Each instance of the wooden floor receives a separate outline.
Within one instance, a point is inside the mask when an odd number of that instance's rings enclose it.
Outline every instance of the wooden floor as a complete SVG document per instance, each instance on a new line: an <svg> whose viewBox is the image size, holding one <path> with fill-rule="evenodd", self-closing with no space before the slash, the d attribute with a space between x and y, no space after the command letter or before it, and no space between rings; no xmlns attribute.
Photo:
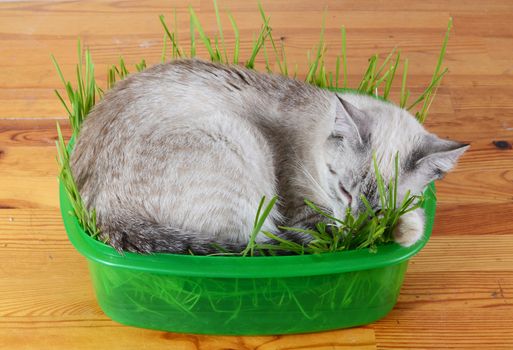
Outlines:
<svg viewBox="0 0 513 350"><path fill-rule="evenodd" d="M341 25L346 25L350 81L353 85L361 75L367 58L375 52L386 54L397 44L410 61L410 82L413 92L417 92L430 80L448 18L454 17L454 28L449 44L446 63L450 71L438 92L427 126L431 131L473 145L456 170L439 183L439 204L433 236L426 248L412 260L397 306L385 319L365 327L315 334L269 337L223 337L183 335L126 327L109 320L96 304L85 260L72 247L65 235L58 208L55 151L55 121L63 122L64 112L52 90L62 88L49 58L53 52L70 78L76 61L76 41L79 36L92 51L101 83L105 83L105 69L122 55L132 64L144 57L149 62L158 62L163 35L157 15L163 13L172 19L172 9L176 8L181 38L189 31L185 1L29 1L0 2L0 349L215 349L445 349L513 349L513 149L513 4L510 0L496 1L392 0L314 1L263 1L270 15L275 37L281 37L286 44L289 62L298 62L300 75L304 74L305 52L318 41L323 9L327 6L326 37L332 51L327 52L331 62L339 47ZM257 32L260 23L255 1L219 1L221 9L230 9L237 20L244 40L242 50L247 54L252 32ZM208 0L191 0L208 32L216 26L212 3ZM233 44L233 36L227 35L228 44ZM226 29L230 23L223 17Z"/></svg>

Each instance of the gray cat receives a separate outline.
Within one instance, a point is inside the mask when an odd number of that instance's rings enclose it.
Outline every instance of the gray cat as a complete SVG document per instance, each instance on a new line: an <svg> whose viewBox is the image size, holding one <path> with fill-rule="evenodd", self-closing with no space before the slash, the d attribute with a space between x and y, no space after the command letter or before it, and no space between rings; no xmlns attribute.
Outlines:
<svg viewBox="0 0 513 350"><path fill-rule="evenodd" d="M469 145L441 139L425 130L407 111L369 96L347 93L334 93L280 75L263 74L237 66L229 66L192 59L157 65L117 83L94 108L82 126L71 160L73 173L87 207L96 208L98 223L104 237L119 251L188 253L203 254L216 252L213 243L238 252L247 244L259 202L264 195L268 198L279 195L279 205L274 208L263 227L266 231L292 236L291 232L279 233L278 225L309 227L323 219L303 204L305 197L338 217L343 217L347 206L355 213L364 208L359 195L364 194L375 208L379 207L375 175L372 166L372 155L375 150L385 180L393 177L393 160L397 152L400 156L399 199L409 190L419 195L429 182L439 178L453 167ZM402 217L394 232L394 240L407 247L420 239L423 233L424 219L420 209ZM302 242L308 238L296 236L292 238Z"/></svg>

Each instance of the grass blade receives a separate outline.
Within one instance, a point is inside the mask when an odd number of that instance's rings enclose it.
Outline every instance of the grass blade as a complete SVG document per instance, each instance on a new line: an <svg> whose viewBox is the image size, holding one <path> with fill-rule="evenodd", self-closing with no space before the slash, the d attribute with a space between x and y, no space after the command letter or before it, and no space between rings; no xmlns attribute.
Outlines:
<svg viewBox="0 0 513 350"><path fill-rule="evenodd" d="M165 63L166 61L167 43L167 34L164 34L163 39L163 44L161 56L161 63Z"/></svg>
<svg viewBox="0 0 513 350"><path fill-rule="evenodd" d="M224 40L223 32L219 11L217 3L217 0L213 0L214 7L217 24L219 32L220 39L221 41L221 45L224 55L224 62L221 58L221 61L223 61L223 63L229 63L228 57L227 55L226 48ZM221 57L220 51L218 54Z"/></svg>
<svg viewBox="0 0 513 350"><path fill-rule="evenodd" d="M395 63L393 64L390 75L387 80L386 82L384 91L383 96L384 99L388 99L388 97L390 93L392 84L395 77L397 66L398 68L400 57L400 52L398 52Z"/></svg>
<svg viewBox="0 0 513 350"><path fill-rule="evenodd" d="M440 83L442 78L448 70L447 68L440 72L443 61L445 57L446 49L449 37L450 32L452 28L453 21L452 16L448 22L447 29L442 45L435 69L431 81L429 85L419 99L415 103L411 105L408 109L409 110L418 103L422 101L424 102L421 111L416 114L419 122L423 123L427 115L428 110L431 105L434 94L433 90L435 93Z"/></svg>
<svg viewBox="0 0 513 350"><path fill-rule="evenodd" d="M172 47L172 55L173 59L183 56L181 51L178 46L178 44L176 40L176 33L171 33L169 29L166 24L164 15L160 15L159 18L162 25L169 40L170 40Z"/></svg>
<svg viewBox="0 0 513 350"><path fill-rule="evenodd" d="M219 58L213 50L210 38L206 35L200 22L192 6L189 6L189 10L190 16L196 30L197 30L201 40L206 48L210 56L211 61L218 62L221 60Z"/></svg>
<svg viewBox="0 0 513 350"><path fill-rule="evenodd" d="M446 69L439 74L439 76L434 79L426 89L407 109L407 110L411 110L413 108L418 104L426 99L431 93L431 92L434 88L440 81L444 74L445 75L448 71L447 67Z"/></svg>
<svg viewBox="0 0 513 350"><path fill-rule="evenodd" d="M315 58L313 62L308 66L310 66L305 80L307 82L312 83L316 81L316 74L319 67L322 63L321 64L325 50L324 36L325 28L325 17L326 13L324 13L322 23L321 31L320 36L317 53Z"/></svg>
<svg viewBox="0 0 513 350"><path fill-rule="evenodd" d="M233 57L233 63L235 64L239 64L239 59L240 41L240 37L239 30L235 21L235 20L231 14L228 14L234 33L235 41L235 45Z"/></svg>
<svg viewBox="0 0 513 350"><path fill-rule="evenodd" d="M409 96L409 92L406 87L406 82L408 70L408 59L406 58L404 62L403 72L401 89L400 102L400 107L403 108L405 107Z"/></svg>
<svg viewBox="0 0 513 350"><path fill-rule="evenodd" d="M343 73L344 71L343 78L343 87L347 89L347 82L348 78L347 71L347 66L346 47L346 31L344 26L341 27L342 41L342 55Z"/></svg>
<svg viewBox="0 0 513 350"><path fill-rule="evenodd" d="M257 235L261 232L264 223L274 206L278 198L277 196L273 197L269 202L263 212L261 213L263 206L265 202L265 196L263 196L259 204L255 218L254 225L249 241L248 246L241 252L242 256L247 256L248 253L252 257L254 254L256 244L255 240Z"/></svg>

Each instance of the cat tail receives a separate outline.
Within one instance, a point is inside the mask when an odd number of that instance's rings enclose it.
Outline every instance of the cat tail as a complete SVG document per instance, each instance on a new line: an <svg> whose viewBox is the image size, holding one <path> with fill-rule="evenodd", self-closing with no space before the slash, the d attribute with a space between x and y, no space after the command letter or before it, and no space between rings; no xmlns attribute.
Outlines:
<svg viewBox="0 0 513 350"><path fill-rule="evenodd" d="M242 251L247 245L243 243L233 242L217 242L205 239L205 234L203 233L175 228L160 224L148 219L135 216L124 215L112 218L108 221L100 224L101 236L104 239L119 252L127 251L146 254L153 253L164 253L185 254L204 255L220 253L237 253Z"/></svg>

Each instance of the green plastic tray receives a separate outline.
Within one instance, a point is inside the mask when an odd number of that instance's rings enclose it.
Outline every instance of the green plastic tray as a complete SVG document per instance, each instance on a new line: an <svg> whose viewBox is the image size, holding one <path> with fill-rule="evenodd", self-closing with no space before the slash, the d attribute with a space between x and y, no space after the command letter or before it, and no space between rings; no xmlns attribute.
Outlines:
<svg viewBox="0 0 513 350"><path fill-rule="evenodd" d="M315 255L271 257L242 257L198 256L166 254L142 255L131 253L119 254L111 247L88 236L71 213L72 209L63 185L60 183L60 204L65 228L69 238L76 249L87 258L98 302L107 316L123 324L146 328L186 333L230 335L259 335L313 332L368 324L385 316L396 303L407 267L409 259L425 245L431 234L436 204L433 183L426 192L426 227L423 239L411 247L405 248L393 243L379 248L376 254L363 250Z"/></svg>

